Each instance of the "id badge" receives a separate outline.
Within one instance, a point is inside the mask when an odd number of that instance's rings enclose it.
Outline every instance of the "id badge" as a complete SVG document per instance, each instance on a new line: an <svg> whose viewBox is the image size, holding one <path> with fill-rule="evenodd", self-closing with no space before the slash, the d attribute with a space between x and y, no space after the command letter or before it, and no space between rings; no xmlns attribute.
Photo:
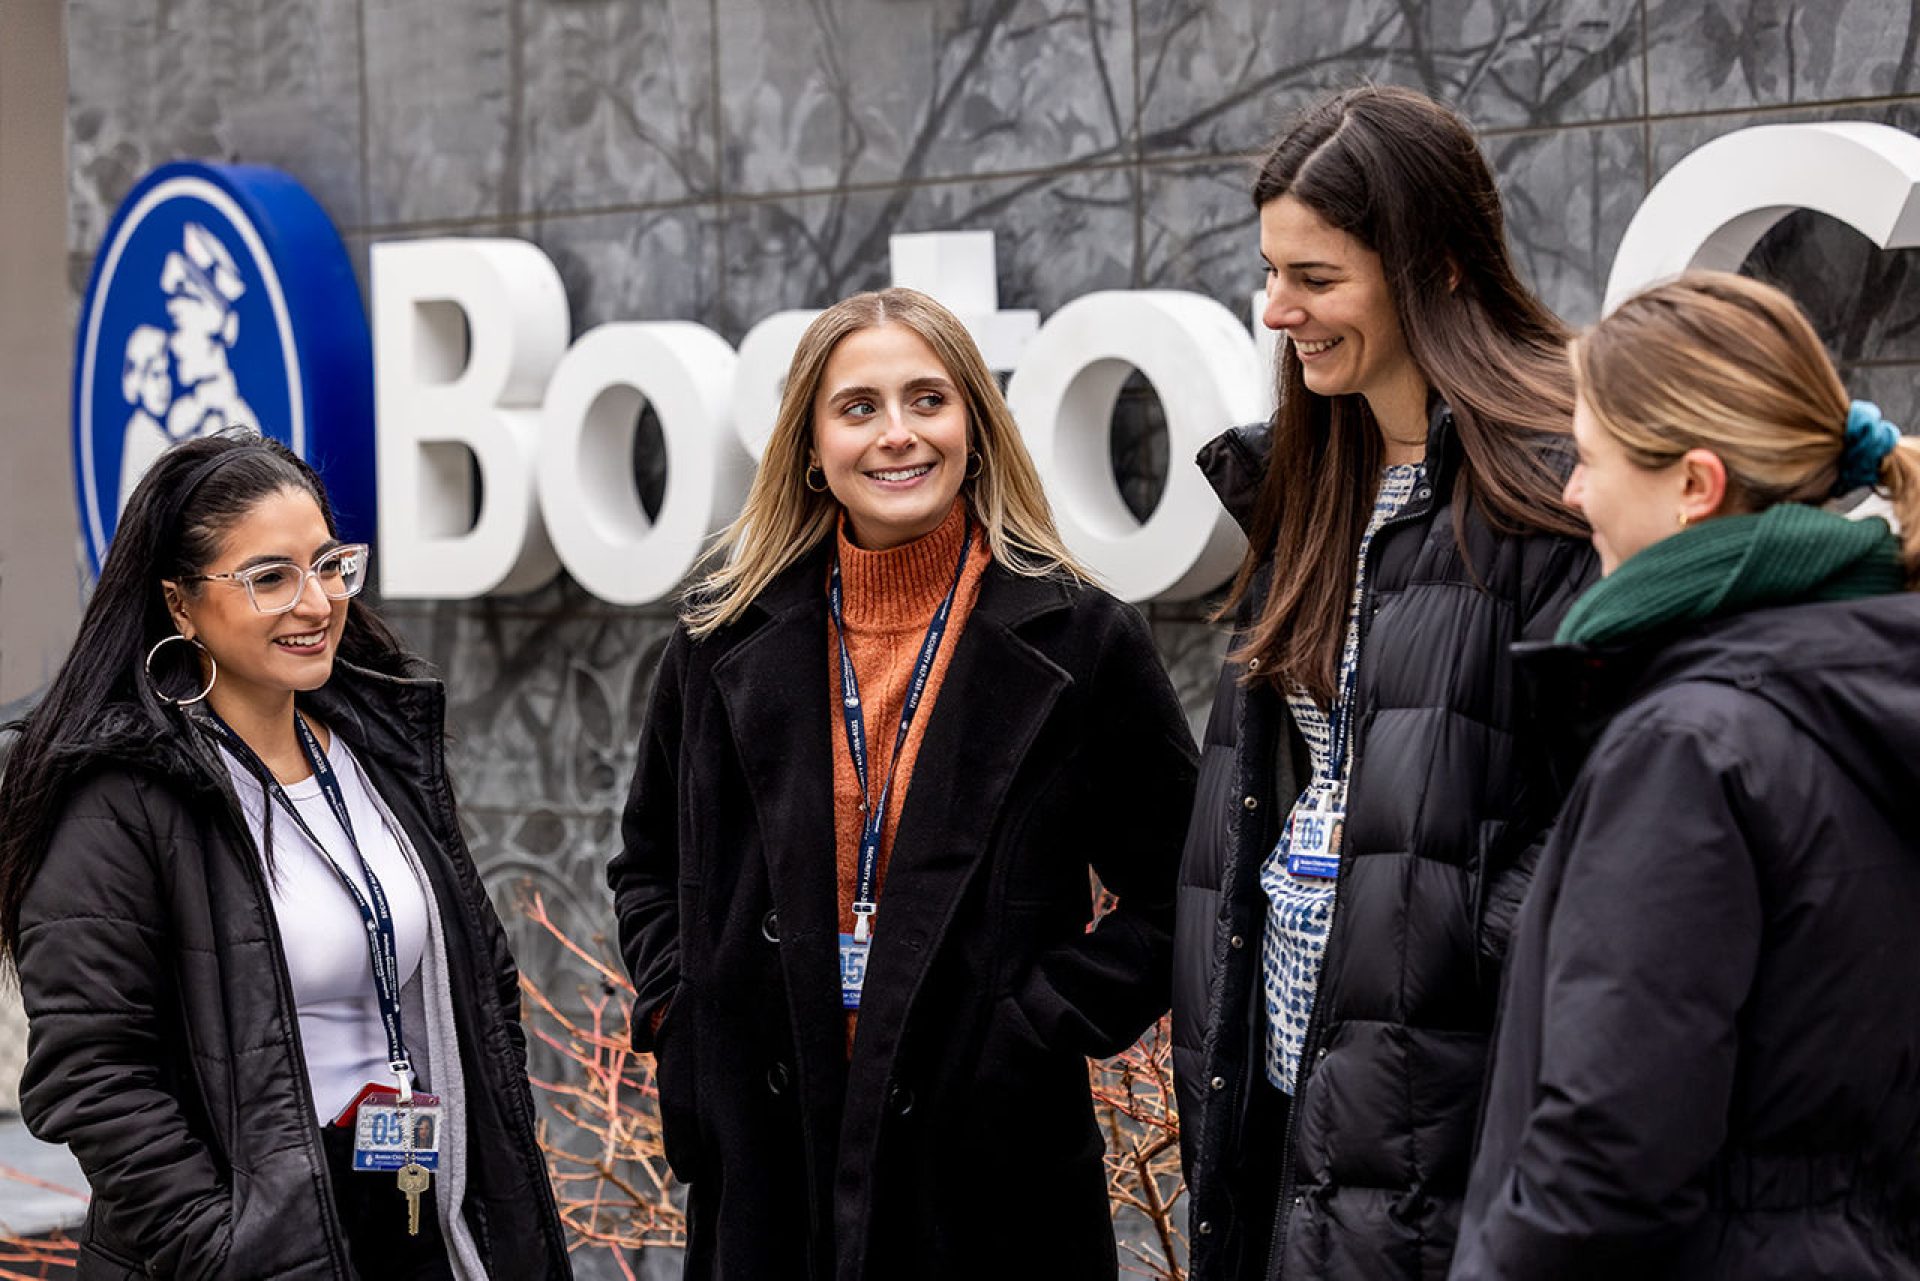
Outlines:
<svg viewBox="0 0 1920 1281"><path fill-rule="evenodd" d="M858 942L851 933L840 933L839 940L840 982L843 1009L856 1010L860 1008L862 992L866 975L871 942Z"/></svg>
<svg viewBox="0 0 1920 1281"><path fill-rule="evenodd" d="M416 1103L408 1106L371 1102L362 1104L357 1112L352 1168L357 1171L396 1171L411 1161L429 1171L438 1171L442 1110L433 1096L415 1094Z"/></svg>
<svg viewBox="0 0 1920 1281"><path fill-rule="evenodd" d="M1345 787L1337 783L1315 781L1298 799L1289 818L1287 837L1287 872L1294 877L1313 880L1337 880L1344 829Z"/></svg>

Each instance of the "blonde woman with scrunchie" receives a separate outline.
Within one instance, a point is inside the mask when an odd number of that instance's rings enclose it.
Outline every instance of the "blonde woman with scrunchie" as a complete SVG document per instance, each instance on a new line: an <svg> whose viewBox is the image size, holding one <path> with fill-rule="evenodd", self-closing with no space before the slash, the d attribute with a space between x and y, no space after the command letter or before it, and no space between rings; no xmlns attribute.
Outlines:
<svg viewBox="0 0 1920 1281"><path fill-rule="evenodd" d="M1515 931L1486 1108L1452 1278L1763 1280L1920 1278L1920 615L1920 443L1847 394L1806 317L1777 289L1737 276L1701 273L1635 296L1572 345L1580 464L1567 490L1591 522L1606 577L1570 610L1552 646L1532 655L1569 725L1605 725L1574 785ZM1869 487L1889 500L1903 530L1826 511L1827 500Z"/></svg>

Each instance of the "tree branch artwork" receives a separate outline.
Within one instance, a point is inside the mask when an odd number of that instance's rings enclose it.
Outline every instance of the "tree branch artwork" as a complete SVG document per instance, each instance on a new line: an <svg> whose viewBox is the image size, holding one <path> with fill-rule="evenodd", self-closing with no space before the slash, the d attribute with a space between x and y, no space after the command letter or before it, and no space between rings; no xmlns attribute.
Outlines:
<svg viewBox="0 0 1920 1281"><path fill-rule="evenodd" d="M24 1237L11 1234L0 1224L0 1281L43 1281L70 1276L76 1265L78 1246L75 1240L60 1231L37 1237ZM0 1182L16 1182L72 1198L84 1205L88 1198L86 1193L44 1180L8 1166L0 1166Z"/></svg>
<svg viewBox="0 0 1920 1281"><path fill-rule="evenodd" d="M557 1057L562 1069L550 1079L536 1072L530 1080L546 1104L538 1140L547 1159L560 1216L568 1234L570 1250L605 1253L624 1277L634 1281L636 1257L650 1249L685 1247L686 1225L662 1147L652 1057L631 1050L631 1026L635 989L622 968L571 939L549 916L542 896L535 894L525 911L530 921L543 929L600 984L597 992L582 985L579 1010L566 1011L524 972L520 982L527 1001L529 1037Z"/></svg>

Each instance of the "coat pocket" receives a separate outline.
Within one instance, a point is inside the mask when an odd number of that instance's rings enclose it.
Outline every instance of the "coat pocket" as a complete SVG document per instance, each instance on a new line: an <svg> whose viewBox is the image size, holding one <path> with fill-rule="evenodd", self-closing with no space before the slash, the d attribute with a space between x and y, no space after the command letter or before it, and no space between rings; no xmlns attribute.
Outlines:
<svg viewBox="0 0 1920 1281"><path fill-rule="evenodd" d="M1014 995L1005 995L993 1004L976 1068L972 1109L974 1136L981 1142L1004 1149L1007 1160L1035 1164L1084 1158L1090 1140L1098 1145L1100 1138L1092 1113L1086 1058L1075 1049L1047 1046Z"/></svg>
<svg viewBox="0 0 1920 1281"><path fill-rule="evenodd" d="M81 1241L77 1254L75 1274L77 1281L125 1281L136 1278L143 1279L147 1276L146 1270L129 1259L91 1239Z"/></svg>
<svg viewBox="0 0 1920 1281"><path fill-rule="evenodd" d="M661 1124L663 1152L676 1178L684 1184L691 1183L698 1175L699 1123L694 1085L697 1069L691 1012L686 1008L690 999L683 986L675 992L654 1035L655 1080Z"/></svg>

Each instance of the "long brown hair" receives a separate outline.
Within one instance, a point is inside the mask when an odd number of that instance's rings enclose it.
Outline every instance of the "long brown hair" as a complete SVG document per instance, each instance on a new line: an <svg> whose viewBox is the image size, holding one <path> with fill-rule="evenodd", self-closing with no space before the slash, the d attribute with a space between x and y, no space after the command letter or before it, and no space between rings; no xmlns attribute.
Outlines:
<svg viewBox="0 0 1920 1281"><path fill-rule="evenodd" d="M841 508L831 492L817 492L805 484L818 390L831 352L851 333L885 324L900 324L925 340L961 390L968 416L970 449L979 459L978 471L961 482L973 518L982 526L994 560L1018 575L1038 577L1059 571L1079 581L1093 581L1060 540L1040 477L997 384L971 336L953 313L929 296L908 288L856 294L821 313L803 334L792 359L775 425L742 511L708 555L722 561L691 588L684 616L692 636L703 637L737 618L775 577L832 534Z"/></svg>
<svg viewBox="0 0 1920 1281"><path fill-rule="evenodd" d="M1569 349L1576 384L1597 425L1617 441L1633 464L1653 470L1670 466L1696 447L1718 455L1728 472L1728 509L1755 513L1782 501L1819 505L1834 494L1851 406L1847 392L1811 322L1788 295L1760 281L1728 273L1695 271L1643 291L1623 303ZM1920 439L1903 437L1881 463L1876 488L1887 496L1899 521L1909 586L1920 585Z"/></svg>
<svg viewBox="0 0 1920 1281"><path fill-rule="evenodd" d="M1289 195L1379 255L1408 351L1430 386L1449 405L1466 460L1454 489L1455 536L1464 538L1464 507L1475 503L1495 530L1510 533L1536 529L1583 537L1586 527L1560 496L1563 478L1542 440L1569 433L1573 403L1564 327L1520 281L1507 252L1498 190L1468 124L1449 109L1409 89L1370 86L1341 93L1310 107L1270 149L1252 190L1256 209ZM1258 615L1241 638L1234 657L1258 660L1259 679L1303 688L1324 704L1332 701L1359 549L1385 455L1366 400L1356 394L1325 398L1309 391L1292 344L1282 344L1271 457L1256 500L1248 550L1220 613L1227 617L1246 598L1260 565L1272 560L1272 581Z"/></svg>

